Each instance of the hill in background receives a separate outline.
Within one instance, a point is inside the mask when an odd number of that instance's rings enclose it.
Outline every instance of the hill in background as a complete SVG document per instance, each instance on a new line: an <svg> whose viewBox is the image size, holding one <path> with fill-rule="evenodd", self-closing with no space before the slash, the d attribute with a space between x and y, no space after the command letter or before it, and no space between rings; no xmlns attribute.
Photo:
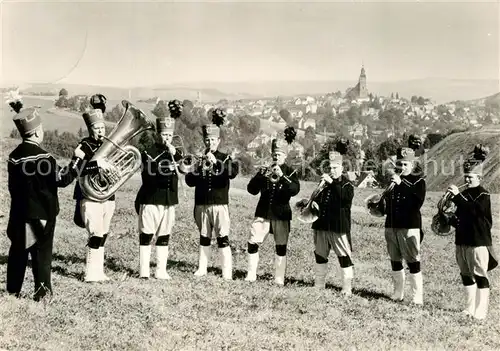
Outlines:
<svg viewBox="0 0 500 351"><path fill-rule="evenodd" d="M181 84L167 84L155 86L139 87L113 87L72 84L39 84L22 87L23 91L42 92L52 92L56 93L62 88L66 88L70 95L89 95L100 92L110 99L130 98L134 100L145 99L157 96L163 99L196 99L200 91L202 101L215 102L225 98L231 100L282 96L313 95L324 94L337 91L345 92L347 88L353 87L358 80L355 75L352 81L327 80L323 81L273 81L251 82L192 82ZM481 80L449 79L443 78L430 78L388 82L379 82L371 81L368 73L367 87L369 91L375 95L386 96L397 92L400 96L409 98L414 95L428 97L440 104L456 100L464 100L477 99L494 94L499 90L499 79Z"/></svg>
<svg viewBox="0 0 500 351"><path fill-rule="evenodd" d="M484 165L483 172L483 186L492 193L500 193L500 135L499 130L489 129L479 131L456 133L450 135L431 148L426 155L427 159L426 170L427 179L426 179L428 191L445 191L449 184L454 184L459 185L464 183L462 165L462 160L468 156L476 144L481 143L490 147L490 153Z"/></svg>

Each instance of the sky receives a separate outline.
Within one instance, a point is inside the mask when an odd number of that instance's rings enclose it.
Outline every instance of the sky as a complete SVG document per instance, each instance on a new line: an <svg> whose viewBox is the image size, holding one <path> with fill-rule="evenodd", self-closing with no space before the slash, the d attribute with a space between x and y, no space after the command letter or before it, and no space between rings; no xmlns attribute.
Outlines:
<svg viewBox="0 0 500 351"><path fill-rule="evenodd" d="M16 2L5 0L1 5L1 82L70 83L128 87L203 81L352 80L357 77L363 63L370 81L390 81L436 77L464 79L499 79L499 5L497 1L477 2L414 2L391 1L377 2L262 2L78 2Z"/></svg>

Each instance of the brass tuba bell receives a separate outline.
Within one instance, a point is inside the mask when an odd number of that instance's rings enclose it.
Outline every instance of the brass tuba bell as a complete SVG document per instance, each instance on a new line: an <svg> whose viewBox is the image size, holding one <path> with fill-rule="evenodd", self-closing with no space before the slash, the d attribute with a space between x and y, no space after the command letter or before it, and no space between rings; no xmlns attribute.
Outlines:
<svg viewBox="0 0 500 351"><path fill-rule="evenodd" d="M96 174L89 174L79 178L79 183L82 191L85 196L90 199L99 202L104 202L114 194L142 165L141 159L141 155L138 149L128 143L135 137L144 132L155 128L154 124L146 117L145 113L127 100L123 100L122 104L125 110L119 121L109 135L104 137L104 141L90 161L100 158L108 162L111 166L113 172L104 172L101 170Z"/></svg>

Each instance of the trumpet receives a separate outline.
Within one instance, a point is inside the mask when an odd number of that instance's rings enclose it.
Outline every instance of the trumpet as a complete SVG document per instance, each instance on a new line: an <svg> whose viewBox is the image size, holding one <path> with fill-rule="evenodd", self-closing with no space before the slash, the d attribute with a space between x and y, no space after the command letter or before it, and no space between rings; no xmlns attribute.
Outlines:
<svg viewBox="0 0 500 351"><path fill-rule="evenodd" d="M176 149L180 149L181 155L185 152L185 148L182 137L179 135L173 135L171 143L167 143L166 145L167 147L171 145L172 146ZM177 176L180 180L182 170L179 170L179 166L177 162L176 162L173 154L171 154L171 161L172 163ZM174 146L173 144L175 139L179 140L180 146ZM186 195L186 193L183 182L181 180L181 187L183 191L183 194Z"/></svg>
<svg viewBox="0 0 500 351"><path fill-rule="evenodd" d="M269 179L270 182L274 184L278 182L281 178L282 176L287 182L291 183L291 180L288 178L290 177L297 171L295 170L289 175L288 176L282 175L281 177L277 171L281 169L279 165L275 162L273 162L270 166L264 167L261 168L261 172L263 173L265 177Z"/></svg>
<svg viewBox="0 0 500 351"><path fill-rule="evenodd" d="M452 224L456 223L456 214L455 216L456 207L451 200L452 196L451 192L447 190L440 199L437 205L438 213L432 217L431 227L432 231L437 235L442 236L446 236L451 234L451 228ZM466 183L459 186L458 185L458 189L463 188L469 184Z"/></svg>
<svg viewBox="0 0 500 351"><path fill-rule="evenodd" d="M266 178L268 178L271 183L276 183L279 181L280 177L278 174L278 170L281 168L275 163L273 163L265 169L265 173L264 174Z"/></svg>
<svg viewBox="0 0 500 351"><path fill-rule="evenodd" d="M188 173L193 172L196 168L201 167L202 172L209 172L213 170L214 165L212 161L205 156L211 151L207 148L203 156L198 156L191 154L186 155L179 163L179 169L184 173ZM221 162L224 163L228 160L230 156L229 155Z"/></svg>

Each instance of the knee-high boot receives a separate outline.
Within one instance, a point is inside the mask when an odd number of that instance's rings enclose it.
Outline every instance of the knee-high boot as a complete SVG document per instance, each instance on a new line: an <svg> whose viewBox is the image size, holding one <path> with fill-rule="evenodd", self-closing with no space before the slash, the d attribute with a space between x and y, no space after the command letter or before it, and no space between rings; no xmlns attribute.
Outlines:
<svg viewBox="0 0 500 351"><path fill-rule="evenodd" d="M404 297L405 276L405 272L403 268L402 270L396 271L392 271L393 287L394 287L393 292L392 299L398 301L402 301Z"/></svg>
<svg viewBox="0 0 500 351"><path fill-rule="evenodd" d="M284 285L285 280L285 276L287 261L287 256L281 256L275 255L275 283L279 285Z"/></svg>
<svg viewBox="0 0 500 351"><path fill-rule="evenodd" d="M228 280L232 280L232 256L231 247L229 246L225 246L227 247L219 248L222 258L222 273L223 279Z"/></svg>
<svg viewBox="0 0 500 351"><path fill-rule="evenodd" d="M196 276L203 276L207 274L208 262L210 258L211 248L210 246L204 246L200 245L199 248L199 265L198 270L193 274Z"/></svg>
<svg viewBox="0 0 500 351"><path fill-rule="evenodd" d="M152 248L151 245L141 245L139 246L140 270L140 277L143 278L149 278L150 276L150 260L151 252Z"/></svg>
<svg viewBox="0 0 500 351"><path fill-rule="evenodd" d="M412 303L418 305L422 305L423 303L423 281L422 272L417 272L419 273L410 273L410 281L411 285L412 297L413 298Z"/></svg>
<svg viewBox="0 0 500 351"><path fill-rule="evenodd" d="M352 293L352 287L353 271L353 267L351 266L349 267L342 268L342 275L343 281L342 294L346 296L350 296Z"/></svg>
<svg viewBox="0 0 500 351"><path fill-rule="evenodd" d="M249 253L248 256L248 268L247 275L245 279L247 281L252 281L250 282L256 281L257 277L257 271L259 260L259 252L255 252L257 253Z"/></svg>
<svg viewBox="0 0 500 351"><path fill-rule="evenodd" d="M328 267L327 263L316 263L315 268L315 287L322 289L324 289L326 285L327 267Z"/></svg>
<svg viewBox="0 0 500 351"><path fill-rule="evenodd" d="M99 266L100 262L100 249L98 249L87 247L86 266L85 272L85 276L84 280L87 282L94 282L101 281L102 279L101 271Z"/></svg>
<svg viewBox="0 0 500 351"><path fill-rule="evenodd" d="M466 307L462 312L473 317L475 314L476 300L476 296L477 286L474 282L474 284L466 286L464 286L464 289L466 297Z"/></svg>
<svg viewBox="0 0 500 351"><path fill-rule="evenodd" d="M155 277L158 279L167 280L171 279L168 273L167 272L167 265L169 249L169 246L156 246L156 255L157 259L156 262L157 266L156 268Z"/></svg>
<svg viewBox="0 0 500 351"><path fill-rule="evenodd" d="M489 299L490 289L488 288L483 288L481 289L477 289L476 293L475 306L475 313L474 317L477 319L485 319L487 315L489 303Z"/></svg>

